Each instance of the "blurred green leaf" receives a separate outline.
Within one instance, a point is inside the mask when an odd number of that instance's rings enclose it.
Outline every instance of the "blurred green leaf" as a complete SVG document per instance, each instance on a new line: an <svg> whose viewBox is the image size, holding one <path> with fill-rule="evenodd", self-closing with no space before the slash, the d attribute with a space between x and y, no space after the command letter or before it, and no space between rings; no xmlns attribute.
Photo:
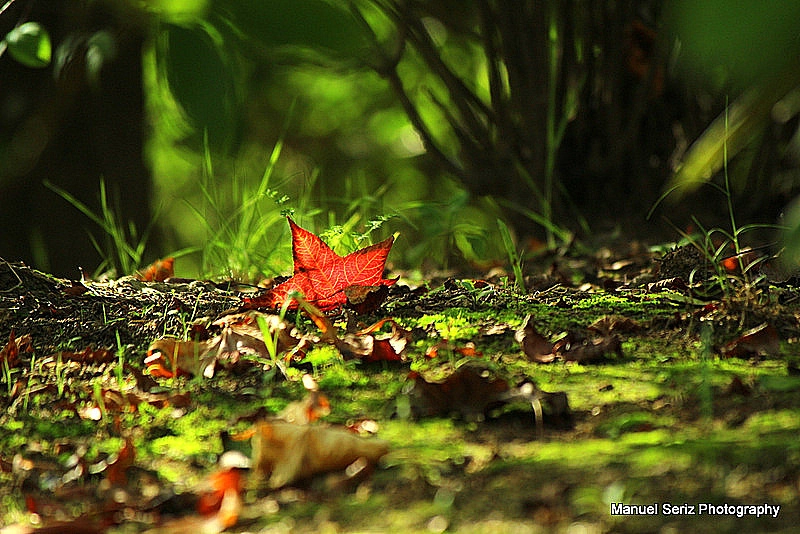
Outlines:
<svg viewBox="0 0 800 534"><path fill-rule="evenodd" d="M788 63L795 62L800 54L800 40L797 35L800 22L800 2L794 0L779 2L732 2L728 0L679 0L672 5L677 33L680 40L683 59L689 64L694 72L711 73L722 66L740 87L774 74L784 69Z"/></svg>
<svg viewBox="0 0 800 534"><path fill-rule="evenodd" d="M760 3L754 2L730 2L723 0L709 0L702 2L679 0L672 5L674 29L681 45L681 60L688 68L688 72L705 73L708 82L717 85L717 89L727 88L747 89L706 129L690 148L667 190L691 191L722 169L726 159L731 160L758 135L770 121L775 105L800 85L800 39L797 29L800 22L800 1Z"/></svg>
<svg viewBox="0 0 800 534"><path fill-rule="evenodd" d="M725 158L732 159L758 135L769 121L775 105L800 84L800 71L793 70L746 92L734 101L702 134L690 148L677 172L673 177L668 189L676 188L678 193L691 191L708 180L724 166Z"/></svg>
<svg viewBox="0 0 800 534"><path fill-rule="evenodd" d="M787 208L784 215L785 219L786 229L783 235L783 243L786 249L785 253L782 257L782 261L792 270L796 270L800 262L800 198L798 198Z"/></svg>
<svg viewBox="0 0 800 534"><path fill-rule="evenodd" d="M34 68L43 68L50 64L52 50L50 38L48 33L38 22L27 22L10 31L5 38L9 53L18 62L26 66Z"/></svg>
<svg viewBox="0 0 800 534"><path fill-rule="evenodd" d="M116 57L117 51L117 43L115 38L109 31L98 31L89 38L86 44L87 48L85 53L87 76L95 85L99 82L100 72L103 66L111 61Z"/></svg>
<svg viewBox="0 0 800 534"><path fill-rule="evenodd" d="M224 16L233 24L243 37L266 48L291 46L344 58L355 58L366 50L367 41L361 27L353 16L345 9L321 0L295 0L291 1L279 0L223 0L217 4Z"/></svg>
<svg viewBox="0 0 800 534"><path fill-rule="evenodd" d="M170 91L185 113L191 124L200 131L208 132L209 139L214 146L227 143L235 137L237 100L236 93L237 74L231 63L231 55L227 53L222 38L209 25L195 25L188 27L166 24L163 30L160 50Z"/></svg>

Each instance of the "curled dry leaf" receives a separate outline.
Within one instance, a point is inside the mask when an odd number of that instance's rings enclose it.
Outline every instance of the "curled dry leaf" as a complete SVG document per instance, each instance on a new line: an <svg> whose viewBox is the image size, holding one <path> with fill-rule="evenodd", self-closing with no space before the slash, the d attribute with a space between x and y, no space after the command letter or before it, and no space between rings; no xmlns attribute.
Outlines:
<svg viewBox="0 0 800 534"><path fill-rule="evenodd" d="M69 286L64 288L63 291L66 295L73 296L79 296L87 292L89 289L84 283L77 281L71 281Z"/></svg>
<svg viewBox="0 0 800 534"><path fill-rule="evenodd" d="M769 356L778 354L780 351L780 341L778 332L772 325L765 323L746 332L741 336L722 347L720 351L723 357L728 358L734 357L741 358L747 358L757 356Z"/></svg>
<svg viewBox="0 0 800 534"><path fill-rule="evenodd" d="M270 488L278 488L320 473L342 470L362 458L370 464L374 464L389 451L388 442L375 438L363 438L352 433L345 429L310 425L299 425L277 421L259 423L253 427L252 446L253 469L258 475L267 477Z"/></svg>
<svg viewBox="0 0 800 534"><path fill-rule="evenodd" d="M411 338L410 331L403 329L394 319L385 318L360 331L340 337L337 329L326 315L314 306L309 304L302 298L296 299L321 331L320 340L334 345L345 359L360 359L365 362L388 361L402 361L402 354ZM376 334L387 322L391 327L391 335Z"/></svg>
<svg viewBox="0 0 800 534"><path fill-rule="evenodd" d="M278 415L279 418L291 423L298 424L308 424L316 421L330 414L330 403L327 397L322 393L316 390L311 390L304 400L289 403Z"/></svg>
<svg viewBox="0 0 800 534"><path fill-rule="evenodd" d="M543 363L551 363L557 358L562 360L583 363L601 359L611 352L622 358L621 339L617 334L611 332L624 331L636 328L635 322L624 318L605 318L596 322L587 329L602 333L601 337L586 339L585 335L569 334L554 343L549 342L544 336L537 331L530 316L528 316L523 327L517 331L516 338L520 344L525 355L532 361Z"/></svg>
<svg viewBox="0 0 800 534"><path fill-rule="evenodd" d="M139 280L151 282L162 282L170 278L174 277L174 257L168 257L154 262L142 271L137 271L134 276Z"/></svg>
<svg viewBox="0 0 800 534"><path fill-rule="evenodd" d="M682 292L688 290L688 285L682 277L671 277L647 284L647 291L651 293L656 293L666 291L673 291Z"/></svg>
<svg viewBox="0 0 800 534"><path fill-rule="evenodd" d="M344 289L347 306L355 311L358 315L363 315L375 312L384 301L390 292L388 286L384 285L372 286L374 285L350 285Z"/></svg>
<svg viewBox="0 0 800 534"><path fill-rule="evenodd" d="M583 340L577 343L570 343L564 340L556 344L554 350L560 358L566 361L572 361L582 363L589 361L601 359L611 352L622 358L623 356L620 337L615 334L609 336Z"/></svg>
<svg viewBox="0 0 800 534"><path fill-rule="evenodd" d="M101 420L104 412L109 413L132 413L136 411L140 404L144 403L159 409L167 407L182 408L188 407L191 403L191 395L187 393L171 393L167 392L155 394L151 393L130 391L124 393L114 389L102 388L99 393L102 400L102 407L95 402L87 405L78 410L78 414L82 419Z"/></svg>
<svg viewBox="0 0 800 534"><path fill-rule="evenodd" d="M167 338L163 338L155 341L149 346L147 356L144 361L148 372L151 376L162 378L171 378L175 376L204 376L209 378L213 376L216 363L220 338L206 341L183 341Z"/></svg>
<svg viewBox="0 0 800 534"><path fill-rule="evenodd" d="M532 361L543 363L548 363L553 361L556 357L553 351L553 344L536 330L532 315L527 315L523 324L523 327L516 332L515 338L520 344L525 355Z"/></svg>
<svg viewBox="0 0 800 534"><path fill-rule="evenodd" d="M471 342L467 342L464 346L458 347L454 347L451 343L446 340L442 340L433 345L426 350L425 356L432 359L439 357L439 351L450 352L458 354L465 357L479 357L483 355L482 351L477 350L475 343Z"/></svg>
<svg viewBox="0 0 800 534"><path fill-rule="evenodd" d="M150 375L163 378L185 375L212 377L219 359L236 363L242 354L252 354L267 358L272 357L264 338L264 332L259 324L260 319L271 337L275 336L270 342L275 342L274 353L279 354L291 349L298 351L311 341L301 338L296 338L291 335L290 325L276 316L252 310L246 312L224 316L212 324L222 329L219 336L205 341L182 341L170 338L163 338L155 341L150 345L145 363Z"/></svg>
<svg viewBox="0 0 800 534"><path fill-rule="evenodd" d="M220 336L221 340L219 357L231 357L235 362L240 354L256 354L266 358L271 356L264 339L264 333L259 322L263 323L265 328L275 341L275 354L280 354L298 346L302 340L292 335L293 329L290 324L276 315L262 313L254 310L224 316L212 324L222 329Z"/></svg>
<svg viewBox="0 0 800 534"><path fill-rule="evenodd" d="M110 350L106 349L97 349L90 346L79 352L67 351L62 351L51 354L45 358L47 360L51 359L55 361L59 359L64 362L69 361L88 364L113 363L118 360L118 356Z"/></svg>
<svg viewBox="0 0 800 534"><path fill-rule="evenodd" d="M415 381L409 393L412 414L417 417L444 416L450 417L455 416L468 421L483 420L492 410L512 402L522 401L530 403L536 416L535 420L538 427L543 421L542 405L546 406L552 422L568 423L571 419L566 392L543 392L534 383L527 381L517 387L510 387L506 381L487 369L481 367L479 363L469 363L461 367L443 381L430 382L414 371L408 376Z"/></svg>
<svg viewBox="0 0 800 534"><path fill-rule="evenodd" d="M429 382L418 373L412 372L409 376L414 382L409 394L411 402L412 413L418 417L445 416L456 416L469 421L482 420L490 409L502 403L501 398L511 389L506 381L493 375L487 370L465 364L441 382Z"/></svg>
<svg viewBox="0 0 800 534"><path fill-rule="evenodd" d="M345 360L351 354L359 355L364 362L389 361L402 361L407 344L412 340L411 332L401 327L394 319L385 318L354 334L347 334L337 345ZM376 333L386 324L390 324L392 333L386 334Z"/></svg>
<svg viewBox="0 0 800 534"><path fill-rule="evenodd" d="M202 515L206 516L215 514L219 512L223 505L226 494L230 492L238 496L243 489L243 478L241 469L237 468L229 468L216 471L209 476L210 491L201 494L197 504L197 511ZM230 525L235 524L235 520Z"/></svg>
<svg viewBox="0 0 800 534"><path fill-rule="evenodd" d="M130 438L126 438L125 443L118 453L116 459L108 463L108 467L106 471L106 478L112 486L124 486L127 482L127 469L133 465L136 455L134 446Z"/></svg>
<svg viewBox="0 0 800 534"><path fill-rule="evenodd" d="M33 352L32 341L30 334L26 334L16 339L14 330L12 329L9 335L9 340L5 347L0 352L0 362L7 365L10 368L16 367L20 363L19 358L20 352Z"/></svg>

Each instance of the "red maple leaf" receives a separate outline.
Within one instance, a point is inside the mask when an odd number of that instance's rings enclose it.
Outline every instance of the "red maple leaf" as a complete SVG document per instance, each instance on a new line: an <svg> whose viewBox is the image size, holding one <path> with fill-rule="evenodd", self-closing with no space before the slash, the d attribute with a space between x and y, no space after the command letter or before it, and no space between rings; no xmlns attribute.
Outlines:
<svg viewBox="0 0 800 534"><path fill-rule="evenodd" d="M287 217L291 228L294 272L292 277L263 295L250 299L245 298L245 308L274 308L282 306L290 291L300 291L307 301L324 311L339 307L348 301L344 290L351 286L377 286L394 284L397 279L383 279L383 273L388 254L393 244L393 237L351 253L344 257L338 255L316 235L298 226L291 218ZM294 303L289 307L295 309L298 305Z"/></svg>

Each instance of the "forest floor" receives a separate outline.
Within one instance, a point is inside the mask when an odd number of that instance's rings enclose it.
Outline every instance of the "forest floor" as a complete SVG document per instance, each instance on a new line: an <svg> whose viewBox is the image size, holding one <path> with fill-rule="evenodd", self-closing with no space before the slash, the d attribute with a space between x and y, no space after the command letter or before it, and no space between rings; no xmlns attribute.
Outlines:
<svg viewBox="0 0 800 534"><path fill-rule="evenodd" d="M547 256L529 265L525 294L516 293L505 277L444 277L414 284L402 277L380 306L364 315L341 311L331 314L329 326L292 310L285 317L286 333L312 348L282 354L263 350L269 343L252 330L243 334L244 322L260 313L252 310L241 316L242 289L205 281L143 282L133 278L85 283L56 279L18 264L0 262L0 521L2 534L40 528L45 532L413 532L796 532L800 511L800 352L798 348L800 294L791 281L730 275L720 288L695 254L660 255L632 245L621 250ZM309 477L298 466L280 481L275 472L322 459L295 456L294 448L314 448L307 442L272 442L281 417L327 430L343 426L351 430L313 454L343 453L349 439L389 448L372 469L362 463ZM224 335L238 350L183 352L181 364L147 349L173 337L211 343ZM266 463L265 443L281 450L281 455L261 477L252 465ZM243 438L254 433L264 446L254 452ZM392 319L365 333L364 327L386 318Z"/></svg>

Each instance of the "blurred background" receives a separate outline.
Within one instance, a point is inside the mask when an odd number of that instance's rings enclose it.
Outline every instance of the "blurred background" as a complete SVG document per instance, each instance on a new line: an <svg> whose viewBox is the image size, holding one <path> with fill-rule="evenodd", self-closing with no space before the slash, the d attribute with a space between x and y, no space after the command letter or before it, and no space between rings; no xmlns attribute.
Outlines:
<svg viewBox="0 0 800 534"><path fill-rule="evenodd" d="M543 0L356 0L330 3L323 0L7 0L0 9L0 170L0 259L24 262L58 276L77 277L79 266L93 274L112 269L122 276L162 256L177 255L177 276L218 276L251 280L291 271L287 213L344 253L397 232L401 233L389 261L403 269L484 269L505 259L497 218L512 227L519 249L532 253L607 234L656 241L678 239L677 229L728 224L727 198L718 191L727 177L738 223L789 223L788 243L799 241L793 200L800 190L800 91L800 1L767 3Z"/></svg>

